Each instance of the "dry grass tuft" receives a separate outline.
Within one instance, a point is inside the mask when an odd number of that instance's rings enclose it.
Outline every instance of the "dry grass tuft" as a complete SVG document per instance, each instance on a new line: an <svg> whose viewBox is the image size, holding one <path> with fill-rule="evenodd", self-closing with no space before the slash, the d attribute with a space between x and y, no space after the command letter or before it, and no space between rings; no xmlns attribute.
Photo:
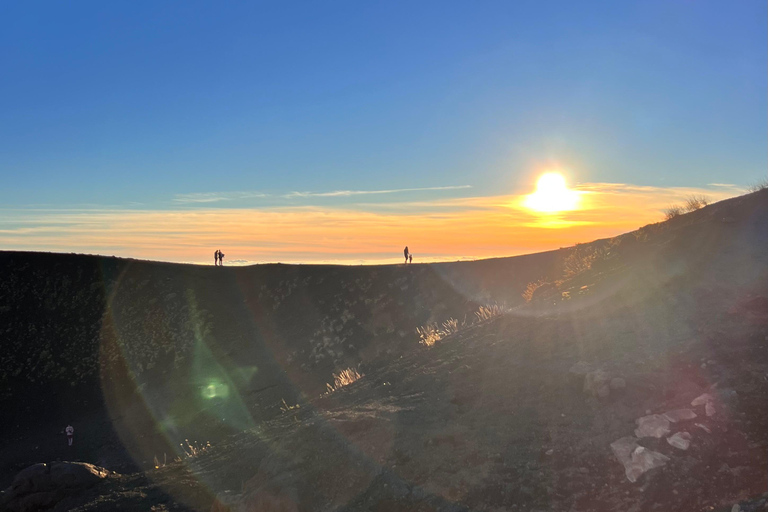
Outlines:
<svg viewBox="0 0 768 512"><path fill-rule="evenodd" d="M749 192L757 192L763 190L768 189L768 179L764 179L762 180L752 184L748 187Z"/></svg>
<svg viewBox="0 0 768 512"><path fill-rule="evenodd" d="M420 343L428 347L434 346L437 341L441 340L443 336L443 332L438 327L436 323L432 323L416 328L416 332L420 337Z"/></svg>
<svg viewBox="0 0 768 512"><path fill-rule="evenodd" d="M692 195L687 198L684 207L685 212L690 212L698 210L708 205L711 201L706 196L700 195Z"/></svg>
<svg viewBox="0 0 768 512"><path fill-rule="evenodd" d="M666 220L670 220L676 217L685 213L684 208L679 205L671 205L663 211Z"/></svg>
<svg viewBox="0 0 768 512"><path fill-rule="evenodd" d="M212 447L211 446L210 441L203 445L197 442L191 442L187 439L185 439L185 443L179 443L182 449L187 458L193 458L198 456L205 452Z"/></svg>
<svg viewBox="0 0 768 512"><path fill-rule="evenodd" d="M459 331L459 327L458 320L454 318L450 318L450 319L442 323L443 331L444 334L447 335L453 334Z"/></svg>
<svg viewBox="0 0 768 512"><path fill-rule="evenodd" d="M300 408L299 404L292 405L294 406L289 406L283 398L282 400L282 405L280 406L280 410L284 413L288 412L292 410L295 410Z"/></svg>
<svg viewBox="0 0 768 512"><path fill-rule="evenodd" d="M548 283L544 278L539 280L528 284L525 291L521 294L526 302L531 302L531 301L536 290L541 287Z"/></svg>
<svg viewBox="0 0 768 512"><path fill-rule="evenodd" d="M492 305L479 306L478 311L474 312L478 322L486 321L503 314L506 312L505 308L496 304Z"/></svg>
<svg viewBox="0 0 768 512"><path fill-rule="evenodd" d="M350 367L342 371L337 374L333 374L334 380L333 386L330 384L326 384L327 388L327 392L329 394L362 378L364 375L359 373L356 369Z"/></svg>

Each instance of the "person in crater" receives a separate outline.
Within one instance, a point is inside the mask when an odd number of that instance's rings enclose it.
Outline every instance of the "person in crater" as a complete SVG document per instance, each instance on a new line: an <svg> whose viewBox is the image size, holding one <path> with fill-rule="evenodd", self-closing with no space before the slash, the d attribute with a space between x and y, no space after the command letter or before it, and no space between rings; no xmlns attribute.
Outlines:
<svg viewBox="0 0 768 512"><path fill-rule="evenodd" d="M68 446L73 446L73 440L74 428L73 428L70 423L65 429L65 434L66 432Z"/></svg>

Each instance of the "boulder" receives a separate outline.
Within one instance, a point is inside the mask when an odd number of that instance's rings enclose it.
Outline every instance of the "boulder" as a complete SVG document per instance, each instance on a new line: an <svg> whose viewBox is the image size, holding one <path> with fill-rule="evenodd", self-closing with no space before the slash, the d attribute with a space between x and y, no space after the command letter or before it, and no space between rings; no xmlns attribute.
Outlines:
<svg viewBox="0 0 768 512"><path fill-rule="evenodd" d="M49 464L41 463L30 466L18 473L12 482L11 486L4 491L0 500L0 509L16 512L23 512L47 508L52 506L73 491L92 486L109 476L109 471L103 468L86 463L72 462L56 462Z"/></svg>
<svg viewBox="0 0 768 512"><path fill-rule="evenodd" d="M651 437L660 438L670 432L670 421L662 415L652 414L640 418L636 420L638 427L635 431L635 435L639 438L646 437Z"/></svg>
<svg viewBox="0 0 768 512"><path fill-rule="evenodd" d="M627 479L631 482L636 482L639 477L644 473L654 468L664 466L670 459L663 454L650 450L639 445L636 438L632 437L625 437L611 443L611 448L614 454L619 461L624 466Z"/></svg>
<svg viewBox="0 0 768 512"><path fill-rule="evenodd" d="M662 415L672 423L694 419L697 417L696 413L690 409L677 409L676 410L668 411Z"/></svg>
<svg viewBox="0 0 768 512"><path fill-rule="evenodd" d="M687 432L679 432L667 438L667 442L672 446L679 449L683 450L687 450L690 445L690 441L692 436Z"/></svg>
<svg viewBox="0 0 768 512"><path fill-rule="evenodd" d="M714 397L708 393L704 393L696 398L691 402L691 406L695 406L694 407L707 404L706 403L714 402Z"/></svg>
<svg viewBox="0 0 768 512"><path fill-rule="evenodd" d="M609 385L610 381L610 376L604 371L599 369L585 374L583 391L593 396L602 398L607 397L610 393L610 389Z"/></svg>

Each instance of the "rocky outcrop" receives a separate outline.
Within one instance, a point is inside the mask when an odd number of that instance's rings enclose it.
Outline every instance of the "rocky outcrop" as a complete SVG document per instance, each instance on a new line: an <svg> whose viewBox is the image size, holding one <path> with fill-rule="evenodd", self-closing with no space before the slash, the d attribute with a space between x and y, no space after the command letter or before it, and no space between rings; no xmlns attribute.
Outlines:
<svg viewBox="0 0 768 512"><path fill-rule="evenodd" d="M0 494L0 509L12 512L30 512L50 509L63 499L73 493L96 484L109 476L110 472L103 468L86 463L74 462L55 462L50 464L40 463L30 466L18 473L9 487Z"/></svg>

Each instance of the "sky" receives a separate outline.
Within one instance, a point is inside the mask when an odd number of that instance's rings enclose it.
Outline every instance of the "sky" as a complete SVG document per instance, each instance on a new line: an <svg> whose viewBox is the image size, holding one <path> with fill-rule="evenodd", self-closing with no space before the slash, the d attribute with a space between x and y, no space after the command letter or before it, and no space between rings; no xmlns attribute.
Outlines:
<svg viewBox="0 0 768 512"><path fill-rule="evenodd" d="M407 243L418 261L469 259L536 252L621 233L663 219L662 209L695 193L717 200L736 195L768 175L768 6L762 1L524 2L196 2L3 2L0 12L0 249L90 253L209 264L214 250L222 249L228 263L295 262L381 263L398 261ZM538 176L547 171L560 172L583 199L577 209L555 213L530 211L522 199L534 191Z"/></svg>

